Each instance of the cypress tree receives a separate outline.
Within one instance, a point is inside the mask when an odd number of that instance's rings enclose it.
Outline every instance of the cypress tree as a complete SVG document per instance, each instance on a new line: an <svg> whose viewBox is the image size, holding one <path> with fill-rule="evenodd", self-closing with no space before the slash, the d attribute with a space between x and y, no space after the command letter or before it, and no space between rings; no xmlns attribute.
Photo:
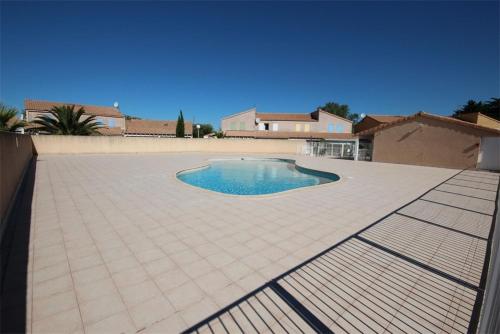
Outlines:
<svg viewBox="0 0 500 334"><path fill-rule="evenodd" d="M176 131L176 137L184 138L185 134L185 130L184 119L183 114L181 109L177 120Z"/></svg>

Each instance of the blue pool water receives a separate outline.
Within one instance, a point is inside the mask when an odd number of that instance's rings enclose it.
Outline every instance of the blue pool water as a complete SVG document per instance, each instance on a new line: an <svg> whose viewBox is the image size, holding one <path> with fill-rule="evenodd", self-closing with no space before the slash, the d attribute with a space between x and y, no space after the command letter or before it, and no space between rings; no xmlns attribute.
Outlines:
<svg viewBox="0 0 500 334"><path fill-rule="evenodd" d="M241 159L239 160L223 160L211 161L209 166L195 170L182 172L177 174L178 179L191 185L227 194L246 195L258 195L275 193L297 188L316 185L336 181L340 178L335 174L311 170L296 166L292 160L276 159Z"/></svg>

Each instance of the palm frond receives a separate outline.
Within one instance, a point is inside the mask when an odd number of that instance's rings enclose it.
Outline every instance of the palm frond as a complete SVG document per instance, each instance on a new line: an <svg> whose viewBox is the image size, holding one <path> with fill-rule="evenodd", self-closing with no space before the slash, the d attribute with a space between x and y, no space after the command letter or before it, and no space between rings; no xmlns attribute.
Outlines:
<svg viewBox="0 0 500 334"><path fill-rule="evenodd" d="M18 129L25 127L28 124L24 121L15 121L14 123L9 126L8 131L13 132L14 132Z"/></svg>
<svg viewBox="0 0 500 334"><path fill-rule="evenodd" d="M25 122L17 120L16 116L18 112L16 108L9 107L4 104L0 102L0 131L8 131L13 132L25 125Z"/></svg>
<svg viewBox="0 0 500 334"><path fill-rule="evenodd" d="M81 107L75 112L75 105L65 105L60 107L54 107L49 111L50 115L39 116L33 123L41 125L40 130L53 134L70 135L90 135L95 133L100 126L94 115L86 115L83 107Z"/></svg>

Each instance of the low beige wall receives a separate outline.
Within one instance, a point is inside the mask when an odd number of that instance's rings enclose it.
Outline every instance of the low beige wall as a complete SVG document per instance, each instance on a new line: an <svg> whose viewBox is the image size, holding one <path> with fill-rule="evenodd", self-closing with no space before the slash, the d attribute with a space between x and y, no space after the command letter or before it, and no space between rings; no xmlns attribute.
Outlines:
<svg viewBox="0 0 500 334"><path fill-rule="evenodd" d="M30 136L5 132L0 132L0 232L3 230L5 221L8 211L17 189L22 180L23 174L33 155L32 141Z"/></svg>
<svg viewBox="0 0 500 334"><path fill-rule="evenodd" d="M32 136L33 143L37 154L84 154L101 153L105 154L116 153L156 153L179 152L206 152L229 153L270 153L293 154L299 153L305 141L301 140L278 140L256 139L195 139L173 138L134 137L88 136Z"/></svg>

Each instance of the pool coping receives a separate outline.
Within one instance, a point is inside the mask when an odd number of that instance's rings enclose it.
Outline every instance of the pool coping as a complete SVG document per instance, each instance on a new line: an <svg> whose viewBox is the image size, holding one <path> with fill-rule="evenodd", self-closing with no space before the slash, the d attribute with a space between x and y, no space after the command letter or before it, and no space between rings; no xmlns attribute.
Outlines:
<svg viewBox="0 0 500 334"><path fill-rule="evenodd" d="M299 164L296 159L269 157L264 158L258 157L243 157L241 156L237 158L214 158L206 159L203 163L190 168L179 170L171 175L176 181L191 188L199 190L205 193L208 193L220 195L232 198L245 199L265 199L281 197L282 195L286 195L293 192L302 191L309 191L312 189L316 189L321 187L332 186L346 182L346 177L341 174L320 170L313 169ZM339 180L322 184L306 186L296 188L273 193L257 195L247 195L229 194L199 187L180 180L177 176L180 173L192 171L209 167L211 161L229 161L240 160L244 158L258 160L287 160L293 162L295 166L305 169L337 175Z"/></svg>

